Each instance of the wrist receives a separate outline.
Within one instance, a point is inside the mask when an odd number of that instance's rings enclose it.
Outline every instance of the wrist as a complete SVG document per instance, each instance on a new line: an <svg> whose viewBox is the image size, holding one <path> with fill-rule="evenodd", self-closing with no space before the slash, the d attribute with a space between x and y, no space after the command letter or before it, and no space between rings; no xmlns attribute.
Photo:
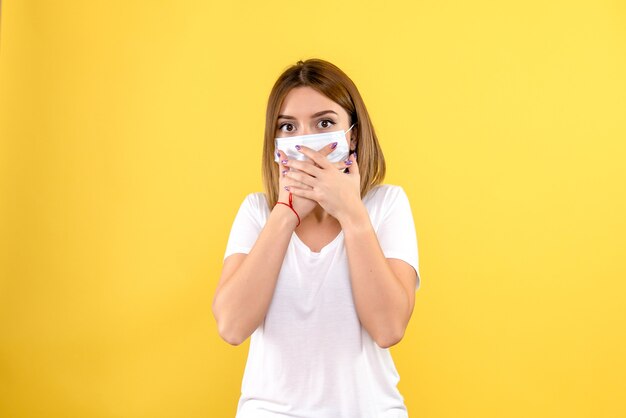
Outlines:
<svg viewBox="0 0 626 418"><path fill-rule="evenodd" d="M371 223L367 209L361 200L359 200L353 204L348 205L349 210L338 215L337 219L340 223L343 230L348 231L356 230L371 227Z"/></svg>
<svg viewBox="0 0 626 418"><path fill-rule="evenodd" d="M273 218L282 226L280 227L294 231L298 223L298 219L296 215L291 208L285 205L280 204L276 204L272 210L271 209L270 218Z"/></svg>

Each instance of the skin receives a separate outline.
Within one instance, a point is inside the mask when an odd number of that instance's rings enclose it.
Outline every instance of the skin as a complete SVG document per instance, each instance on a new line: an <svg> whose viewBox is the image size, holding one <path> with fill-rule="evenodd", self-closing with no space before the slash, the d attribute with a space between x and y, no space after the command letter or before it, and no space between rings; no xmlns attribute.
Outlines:
<svg viewBox="0 0 626 418"><path fill-rule="evenodd" d="M360 322L381 348L391 347L402 339L414 308L414 291L417 279L415 269L400 259L385 258L366 209L360 197L360 176L358 164L353 153L346 162L332 163L325 158L332 150L330 145L318 151L302 146L300 152L309 157L307 161L289 160L281 151L277 169L280 173L278 201L287 203L292 192L294 208L302 220L296 230L297 218L288 206L278 204L274 207L254 246L249 254L234 254L226 258L213 302L213 312L218 324L218 330L223 339L233 345L238 345L247 339L262 322L270 305L279 273L291 236L294 232L313 251L318 252L343 230L354 302ZM349 115L341 106L310 87L299 87L291 90L281 106L280 113L294 119L278 119L277 136L283 137L349 129ZM352 151L356 146L356 125L347 135ZM330 109L335 112L312 118L312 114Z"/></svg>

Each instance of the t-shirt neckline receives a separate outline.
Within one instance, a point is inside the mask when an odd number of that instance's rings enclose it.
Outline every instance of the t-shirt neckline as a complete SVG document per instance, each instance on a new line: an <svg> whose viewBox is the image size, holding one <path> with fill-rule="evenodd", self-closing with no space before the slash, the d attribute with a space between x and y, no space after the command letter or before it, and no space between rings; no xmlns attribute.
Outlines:
<svg viewBox="0 0 626 418"><path fill-rule="evenodd" d="M337 243L343 237L344 233L343 228L336 236L335 238L323 247L321 248L319 252L315 252L310 249L298 236L295 231L291 234L294 240L296 245L303 249L305 252L311 256L318 257L324 254L334 247Z"/></svg>

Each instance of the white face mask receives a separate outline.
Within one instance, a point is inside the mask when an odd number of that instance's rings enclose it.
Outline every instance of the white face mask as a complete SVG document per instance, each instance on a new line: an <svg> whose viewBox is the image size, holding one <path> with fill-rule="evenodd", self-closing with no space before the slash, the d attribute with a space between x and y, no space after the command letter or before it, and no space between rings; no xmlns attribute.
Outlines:
<svg viewBox="0 0 626 418"><path fill-rule="evenodd" d="M295 148L296 145L303 145L312 149L318 151L330 143L337 142L337 146L326 158L331 162L339 162L348 159L350 149L345 134L351 130L354 124L346 131L342 130L338 131L296 136L281 138L275 138L275 148L284 152L289 159L293 159L303 161L309 158ZM275 153L275 161L279 163L279 158Z"/></svg>

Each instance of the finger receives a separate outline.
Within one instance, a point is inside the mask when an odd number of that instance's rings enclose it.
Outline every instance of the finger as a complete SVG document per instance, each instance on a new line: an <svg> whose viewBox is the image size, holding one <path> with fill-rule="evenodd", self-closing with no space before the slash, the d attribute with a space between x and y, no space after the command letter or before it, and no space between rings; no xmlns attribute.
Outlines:
<svg viewBox="0 0 626 418"><path fill-rule="evenodd" d="M319 167L324 168L332 168L332 164L328 160L325 155L322 155L321 153L303 145L301 145L296 147L298 150L300 152L316 163Z"/></svg>
<svg viewBox="0 0 626 418"><path fill-rule="evenodd" d="M295 196L306 198L312 200L316 200L316 193L312 190L308 189L304 189L296 186L292 186L291 188L290 186L290 192Z"/></svg>
<svg viewBox="0 0 626 418"><path fill-rule="evenodd" d="M279 161L277 162L279 171L279 176L284 176L285 173L292 170L289 165L290 162L296 160L290 160L286 154L282 151L277 149L276 154L278 157Z"/></svg>
<svg viewBox="0 0 626 418"><path fill-rule="evenodd" d="M288 167L282 162L284 161L288 161L288 158L285 153L279 150L275 150L275 157L279 160L274 162L278 163L277 164L277 168L279 172L279 177L283 177L285 173L289 171L289 167Z"/></svg>
<svg viewBox="0 0 626 418"><path fill-rule="evenodd" d="M298 173L292 172L287 172L284 177L294 180L311 188L314 188L317 184L318 180L314 177L305 173L299 172Z"/></svg>
<svg viewBox="0 0 626 418"><path fill-rule="evenodd" d="M293 191L293 189L306 190L313 191L314 189L312 187L294 180L286 180L286 181L283 186L283 189L289 192Z"/></svg>
<svg viewBox="0 0 626 418"><path fill-rule="evenodd" d="M277 162L275 158L275 162L277 163L280 171L281 171L285 170L285 165L287 160L288 162L288 158L286 154L282 151L277 149L275 152L275 156L276 158L277 156Z"/></svg>
<svg viewBox="0 0 626 418"><path fill-rule="evenodd" d="M286 154L282 151L278 149L275 149L274 161L279 164L280 164L280 161L283 160L287 159L287 158Z"/></svg>
<svg viewBox="0 0 626 418"><path fill-rule="evenodd" d="M279 157L277 163L279 167L279 176L284 176L285 173L289 171L298 172L299 170L292 168L287 165L289 161L299 161L292 159L290 160L288 156L281 150L276 150L275 155ZM305 161L309 164L313 164L313 161Z"/></svg>
<svg viewBox="0 0 626 418"><path fill-rule="evenodd" d="M348 159L340 161L333 163L331 163L335 169L340 170L345 170L345 169L350 167L351 164L347 164L347 161L349 161L349 156Z"/></svg>
<svg viewBox="0 0 626 418"><path fill-rule="evenodd" d="M278 160L277 162L275 158L277 164L279 188L278 193L278 201L288 202L289 191L285 188L287 180L285 174L290 171L289 167L282 163L288 161L287 155L282 151L276 149L275 154Z"/></svg>
<svg viewBox="0 0 626 418"><path fill-rule="evenodd" d="M289 167L291 172L298 171L306 173L314 177L318 177L322 172L322 168L318 167L311 163L295 160L289 160L285 166Z"/></svg>
<svg viewBox="0 0 626 418"><path fill-rule="evenodd" d="M337 147L338 142L335 142L328 144L318 151L321 154L327 157L334 151ZM349 160L343 160L341 161L335 162L331 162L331 164L335 169L340 170L344 170L348 167L350 166L345 163Z"/></svg>
<svg viewBox="0 0 626 418"><path fill-rule="evenodd" d="M337 142L333 142L328 144L319 150L318 151L321 155L326 156L327 156L331 153L336 149L338 143Z"/></svg>
<svg viewBox="0 0 626 418"><path fill-rule="evenodd" d="M309 183L303 183L301 180L308 178L313 180L313 177L298 170L284 165L281 162L281 170L279 183L283 186L297 186L302 187L308 189L313 188L307 184ZM295 175L297 174L299 178L293 178L288 175ZM291 163L296 162L301 163L300 161L292 160L291 161L287 160Z"/></svg>
<svg viewBox="0 0 626 418"><path fill-rule="evenodd" d="M334 168L338 170L346 170L350 167L352 163L350 158L351 154L349 154L347 159L331 163Z"/></svg>
<svg viewBox="0 0 626 418"><path fill-rule="evenodd" d="M333 142L333 143L328 144L318 151L321 154L327 157L337 148L337 142ZM333 162L330 159L329 161L334 168L338 170L344 170L348 167L345 163L345 160L341 161Z"/></svg>
<svg viewBox="0 0 626 418"><path fill-rule="evenodd" d="M283 188L285 184L284 182L286 173L292 170L286 164L289 160L286 154L282 150L277 150L275 153L279 161L277 163L278 175L279 181L279 185Z"/></svg>
<svg viewBox="0 0 626 418"><path fill-rule="evenodd" d="M358 165L357 160L356 151L349 156L349 157L345 162L345 163L348 168L348 173L350 174L354 174L358 175L360 174Z"/></svg>

